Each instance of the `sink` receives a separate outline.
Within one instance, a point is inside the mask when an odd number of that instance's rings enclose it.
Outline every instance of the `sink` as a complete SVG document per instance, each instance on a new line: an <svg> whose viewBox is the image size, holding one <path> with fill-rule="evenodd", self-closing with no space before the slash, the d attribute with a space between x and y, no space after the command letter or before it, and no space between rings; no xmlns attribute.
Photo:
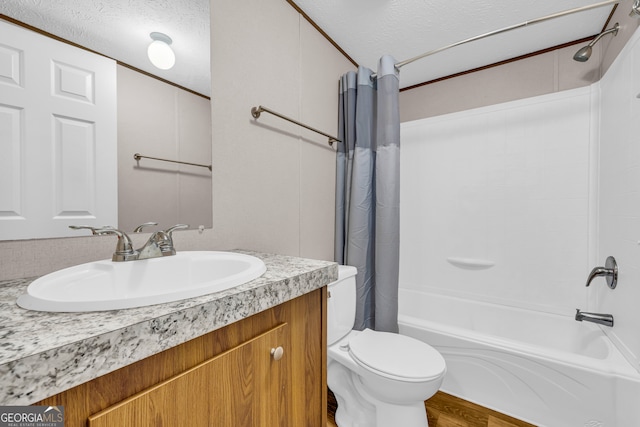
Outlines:
<svg viewBox="0 0 640 427"><path fill-rule="evenodd" d="M96 311L131 308L176 301L221 291L243 284L259 277L266 271L265 263L258 258L241 253L209 251L182 251L175 255L136 261L116 262L105 260L88 263L60 270L37 279L28 286L26 293L18 298L17 303L20 307L31 310L55 312L77 312Z"/></svg>

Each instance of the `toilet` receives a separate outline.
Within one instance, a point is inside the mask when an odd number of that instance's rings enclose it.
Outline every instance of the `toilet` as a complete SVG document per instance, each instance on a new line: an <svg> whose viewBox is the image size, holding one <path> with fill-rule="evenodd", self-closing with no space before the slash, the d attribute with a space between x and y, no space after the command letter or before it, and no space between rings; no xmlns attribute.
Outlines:
<svg viewBox="0 0 640 427"><path fill-rule="evenodd" d="M327 382L338 403L335 420L339 427L428 427L424 401L434 395L442 383L446 370L445 361L437 350L423 342L403 335L366 329L362 331L353 330L356 306L356 268L351 266L339 266L339 279L328 285L327 340Z"/></svg>

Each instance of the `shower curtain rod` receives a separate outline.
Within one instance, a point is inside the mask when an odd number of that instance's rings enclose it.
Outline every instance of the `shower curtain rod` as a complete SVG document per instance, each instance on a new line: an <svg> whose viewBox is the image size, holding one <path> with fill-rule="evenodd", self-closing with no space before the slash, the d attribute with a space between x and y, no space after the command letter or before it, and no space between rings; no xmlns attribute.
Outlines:
<svg viewBox="0 0 640 427"><path fill-rule="evenodd" d="M499 34L538 23L576 13L592 9L620 3L621 0L609 0L560 12L527 21L500 29L489 32L460 41L422 54L406 60L395 63L396 70L404 66L426 57L454 47L491 36ZM375 73L370 77L374 78L376 75Z"/></svg>

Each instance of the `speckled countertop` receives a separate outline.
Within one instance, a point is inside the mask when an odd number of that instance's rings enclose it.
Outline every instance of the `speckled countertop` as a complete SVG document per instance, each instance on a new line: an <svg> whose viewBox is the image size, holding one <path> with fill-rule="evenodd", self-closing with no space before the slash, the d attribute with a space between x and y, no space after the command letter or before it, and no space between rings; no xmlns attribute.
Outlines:
<svg viewBox="0 0 640 427"><path fill-rule="evenodd" d="M15 301L35 278L0 281L0 405L27 405L75 386L254 314L324 286L337 278L338 271L335 263L287 256L238 251L259 257L265 262L267 270L260 278L228 290L199 297L163 304L131 309L82 313L50 313L25 310L17 306Z"/></svg>

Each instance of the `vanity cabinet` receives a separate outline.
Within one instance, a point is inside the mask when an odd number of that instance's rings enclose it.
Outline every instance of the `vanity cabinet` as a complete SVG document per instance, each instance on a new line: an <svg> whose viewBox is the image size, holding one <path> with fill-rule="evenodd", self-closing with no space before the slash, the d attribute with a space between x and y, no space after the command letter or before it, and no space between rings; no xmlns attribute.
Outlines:
<svg viewBox="0 0 640 427"><path fill-rule="evenodd" d="M261 426L326 426L326 288L322 288L130 365L37 403L39 405L65 405L65 427L158 426Z"/></svg>
<svg viewBox="0 0 640 427"><path fill-rule="evenodd" d="M148 389L89 418L89 427L134 426L154 425L169 426L207 426L211 425L240 426L256 425L255 420L262 426L273 426L290 425L286 416L286 396L290 394L290 384L285 354L290 350L289 326L285 323L263 334L206 361L189 370ZM281 357L275 358L276 348L285 349Z"/></svg>

